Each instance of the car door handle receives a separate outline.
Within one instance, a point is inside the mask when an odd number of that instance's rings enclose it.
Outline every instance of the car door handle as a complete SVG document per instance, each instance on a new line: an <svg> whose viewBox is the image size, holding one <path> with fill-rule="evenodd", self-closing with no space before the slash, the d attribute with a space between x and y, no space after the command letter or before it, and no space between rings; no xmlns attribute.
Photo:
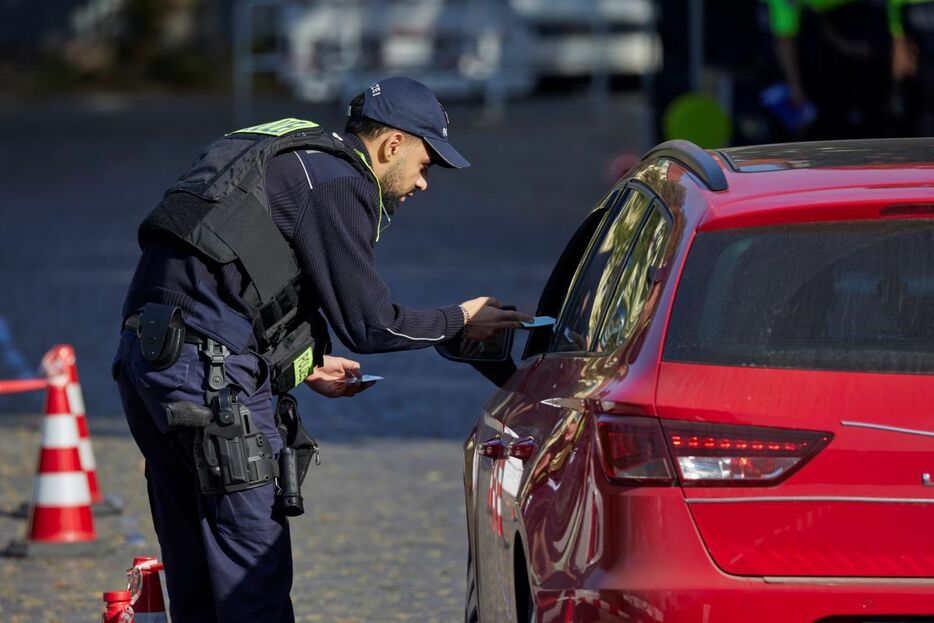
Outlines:
<svg viewBox="0 0 934 623"><path fill-rule="evenodd" d="M482 456L496 460L500 459L504 456L506 449L500 437L495 437L484 442L480 445L479 452Z"/></svg>
<svg viewBox="0 0 934 623"><path fill-rule="evenodd" d="M508 455L518 459L523 462L532 457L537 449L537 445L533 437L529 437L514 441L508 446Z"/></svg>

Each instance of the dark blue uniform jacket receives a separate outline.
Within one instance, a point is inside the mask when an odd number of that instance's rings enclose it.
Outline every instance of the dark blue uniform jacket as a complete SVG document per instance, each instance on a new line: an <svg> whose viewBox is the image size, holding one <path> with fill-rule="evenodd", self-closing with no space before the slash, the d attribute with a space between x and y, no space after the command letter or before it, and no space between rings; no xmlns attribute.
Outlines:
<svg viewBox="0 0 934 623"><path fill-rule="evenodd" d="M379 189L347 161L326 153L305 150L282 153L269 161L266 173L266 191L273 221L294 249L305 278L304 287L310 288L330 326L344 345L357 354L422 348L435 345L456 335L463 327L463 314L457 305L433 309L409 309L391 302L389 289L376 271L374 249L380 215ZM186 322L198 330L225 343L238 353L252 346L248 307L240 295L244 283L237 265L209 266L182 244L159 239L144 248L124 306L124 318L139 311L148 300L176 304L186 310ZM353 134L342 138L365 155L365 147Z"/></svg>

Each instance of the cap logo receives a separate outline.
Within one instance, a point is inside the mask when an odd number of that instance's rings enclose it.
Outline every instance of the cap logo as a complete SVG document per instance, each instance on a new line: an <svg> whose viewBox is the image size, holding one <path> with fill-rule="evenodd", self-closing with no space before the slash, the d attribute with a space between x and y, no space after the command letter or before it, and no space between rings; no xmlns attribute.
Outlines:
<svg viewBox="0 0 934 623"><path fill-rule="evenodd" d="M381 93L380 83L375 83L370 87L371 93L373 97L379 96Z"/></svg>
<svg viewBox="0 0 934 623"><path fill-rule="evenodd" d="M445 128L442 128L442 134L446 139L448 136L448 130L445 126Z"/></svg>

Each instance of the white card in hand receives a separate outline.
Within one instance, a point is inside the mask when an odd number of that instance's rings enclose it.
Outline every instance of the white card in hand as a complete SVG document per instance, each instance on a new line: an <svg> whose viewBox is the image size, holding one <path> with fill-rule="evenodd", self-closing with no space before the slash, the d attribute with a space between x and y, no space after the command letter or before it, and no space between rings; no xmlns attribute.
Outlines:
<svg viewBox="0 0 934 623"><path fill-rule="evenodd" d="M554 325L556 321L555 318L548 316L535 316L531 322L521 322L522 327L530 329Z"/></svg>

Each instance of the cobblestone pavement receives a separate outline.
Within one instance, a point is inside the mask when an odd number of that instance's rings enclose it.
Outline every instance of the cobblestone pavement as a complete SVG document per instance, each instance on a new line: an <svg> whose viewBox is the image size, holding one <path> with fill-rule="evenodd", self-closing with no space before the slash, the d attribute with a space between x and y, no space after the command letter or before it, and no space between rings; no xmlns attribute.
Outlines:
<svg viewBox="0 0 934 623"><path fill-rule="evenodd" d="M304 490L306 514L291 520L295 569L292 595L298 621L344 623L404 621L424 623L457 621L462 616L466 543L458 442L439 440L409 442L374 440L355 443L323 442L322 465L311 468ZM141 460L132 439L117 430L111 435L96 435L93 441L104 493L118 492L126 505L122 516L100 517L94 522L102 548L100 556L77 559L0 559L0 621L7 623L74 623L100 620L101 592L125 587L124 571L135 555L159 555L148 512ZM26 522L8 513L30 495L39 439L34 425L28 427L24 418L16 418L17 423L0 428L0 511L0 548L24 534Z"/></svg>
<svg viewBox="0 0 934 623"><path fill-rule="evenodd" d="M119 588L132 555L158 552L150 527L139 453L128 437L108 368L116 344L122 299L139 254L135 229L163 192L206 143L232 128L229 99L207 96L101 94L24 102L0 93L0 277L6 292L0 300L0 379L32 375L42 354L56 342L74 344L104 491L124 497L127 514L98 520L100 540L113 546L110 554L90 560L0 560L0 621L92 621L98 618L101 591ZM323 445L325 463L311 473L306 498L310 512L293 522L296 571L293 595L299 620L335 623L361 621L456 621L461 619L466 552L460 447L492 387L469 367L445 361L430 351L358 357L365 371L387 379L352 400L323 400L304 391L299 397L306 424ZM638 97L624 96L597 110L585 99L539 99L511 104L501 117L491 118L472 105L451 105L452 140L474 165L465 171L430 170L430 192L404 204L376 248L379 264L397 302L410 306L438 306L490 294L530 311L570 233L609 187L609 163L620 151L646 149L647 115ZM38 415L23 419L4 414L40 412L41 396L0 396L0 509L11 509L29 496L37 458ZM331 128L342 125L342 110L273 98L257 101L255 122L291 116L314 119ZM24 521L0 514L0 548L24 531Z"/></svg>

